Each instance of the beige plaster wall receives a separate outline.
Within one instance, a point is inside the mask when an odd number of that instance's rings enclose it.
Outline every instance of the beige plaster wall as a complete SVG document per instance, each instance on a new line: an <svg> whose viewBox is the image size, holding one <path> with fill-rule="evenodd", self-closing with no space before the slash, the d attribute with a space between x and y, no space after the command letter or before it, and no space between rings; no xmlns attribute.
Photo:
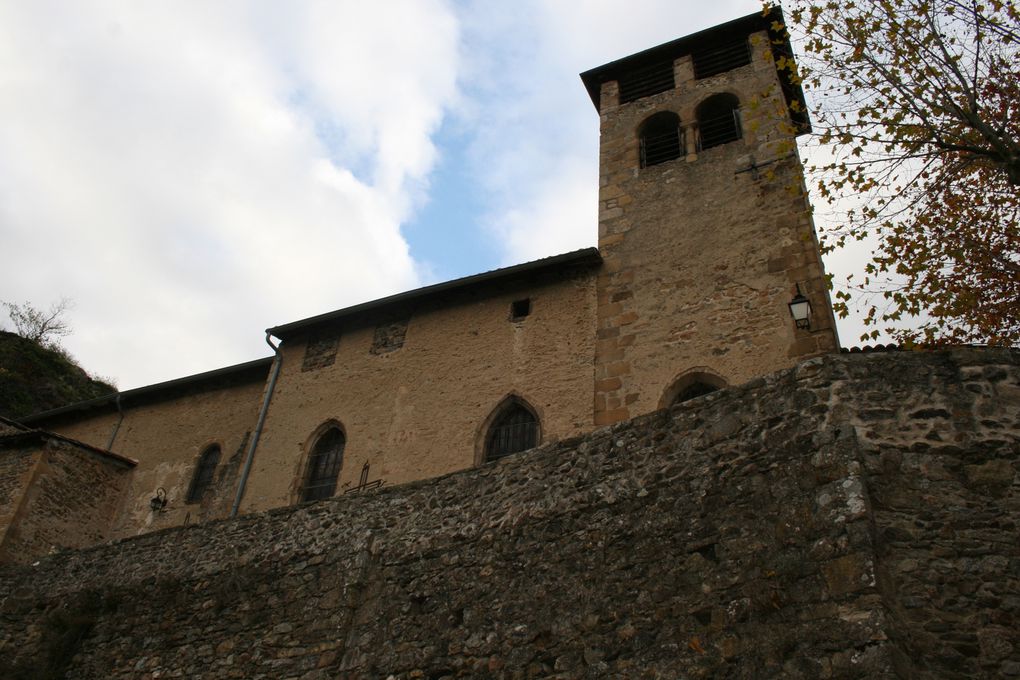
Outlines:
<svg viewBox="0 0 1020 680"><path fill-rule="evenodd" d="M124 496L123 506L112 530L112 537L122 537L173 526L227 516L236 490L237 473L249 435L254 428L265 387L265 379L253 379L249 382L211 388L201 391L168 394L163 400L124 408L124 417L110 450L138 461ZM36 425L99 447L106 447L118 419L116 411L40 423ZM213 443L221 447L221 457L214 483L200 503L188 504L186 498L196 464L202 452ZM152 513L149 504L157 489L165 488L168 503L163 512Z"/></svg>
<svg viewBox="0 0 1020 680"><path fill-rule="evenodd" d="M793 139L774 66L764 57L763 34L757 34L752 64L709 78L694 81L689 56L674 65L678 88L619 106L615 81L602 87L599 240L605 264L598 280L598 337L595 380L595 424L607 424L655 410L669 386L686 371L705 371L735 385L788 366L805 357L836 350L837 345L828 294ZM738 95L742 105L744 139L696 153L695 108L709 96L723 91ZM676 112L687 129L687 157L640 169L638 129L647 116L665 110ZM815 309L812 331L796 330L787 306L798 282Z"/></svg>
<svg viewBox="0 0 1020 680"><path fill-rule="evenodd" d="M591 389L594 350L595 286L593 270L583 268L560 280L523 282L503 291L481 290L445 305L417 308L410 316L402 348L381 355L370 352L376 327L367 324L342 328L334 364L313 370L302 371L306 342L299 340L283 342L283 366L242 508L247 512L296 502L315 434L329 421L340 423L348 438L337 493L357 484L364 463L370 463L369 481L381 479L388 485L436 476L475 465L482 425L504 398L513 393L525 399L539 414L543 443L589 432L592 422ZM525 297L531 297L531 314L518 323L509 319L510 302Z"/></svg>

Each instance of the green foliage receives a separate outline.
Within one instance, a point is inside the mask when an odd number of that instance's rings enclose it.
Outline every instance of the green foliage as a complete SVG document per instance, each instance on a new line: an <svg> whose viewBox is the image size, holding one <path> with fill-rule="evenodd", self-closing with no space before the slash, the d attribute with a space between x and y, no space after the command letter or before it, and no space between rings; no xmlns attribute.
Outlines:
<svg viewBox="0 0 1020 680"><path fill-rule="evenodd" d="M114 386L91 377L62 350L43 346L13 333L0 331L0 414L14 419L72 403L105 395L117 391Z"/></svg>
<svg viewBox="0 0 1020 680"><path fill-rule="evenodd" d="M65 317L66 312L71 308L72 302L67 298L61 298L58 302L53 304L48 311L42 311L27 302L20 304L3 301L0 305L5 307L18 335L32 341L48 347L57 347L61 338L70 335L72 331L68 322Z"/></svg>

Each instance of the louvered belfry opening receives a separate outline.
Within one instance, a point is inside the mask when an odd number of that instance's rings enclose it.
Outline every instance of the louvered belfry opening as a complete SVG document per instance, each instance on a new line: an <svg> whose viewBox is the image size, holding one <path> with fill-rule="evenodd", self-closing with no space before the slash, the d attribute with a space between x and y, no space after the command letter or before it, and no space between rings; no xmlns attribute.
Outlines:
<svg viewBox="0 0 1020 680"><path fill-rule="evenodd" d="M708 98L698 106L697 112L699 135L699 150L707 149L737 140L742 137L742 131L739 112L739 101L737 97L728 93L721 93Z"/></svg>
<svg viewBox="0 0 1020 680"><path fill-rule="evenodd" d="M678 158L683 154L685 142L679 116L672 112L664 111L652 115L642 124L640 134L640 155L641 167L647 167Z"/></svg>
<svg viewBox="0 0 1020 680"><path fill-rule="evenodd" d="M508 406L492 425L486 440L486 461L492 461L522 451L535 447L538 443L538 422L534 414L520 403L514 402Z"/></svg>
<svg viewBox="0 0 1020 680"><path fill-rule="evenodd" d="M619 92L619 103L623 104L672 89L675 85L673 66L673 60L665 60L634 69L620 75L618 80Z"/></svg>
<svg viewBox="0 0 1020 680"><path fill-rule="evenodd" d="M326 431L317 441L309 458L305 484L302 490L301 501L304 502L332 497L335 492L342 461L345 444L345 436L339 428L334 427Z"/></svg>
<svg viewBox="0 0 1020 680"><path fill-rule="evenodd" d="M190 484L186 503L199 503L207 490L212 484L216 468L220 459L221 451L219 445L213 445L206 449L201 456Z"/></svg>
<svg viewBox="0 0 1020 680"><path fill-rule="evenodd" d="M745 38L715 44L693 51L692 56L695 78L701 79L713 76L751 63L751 53L749 41Z"/></svg>

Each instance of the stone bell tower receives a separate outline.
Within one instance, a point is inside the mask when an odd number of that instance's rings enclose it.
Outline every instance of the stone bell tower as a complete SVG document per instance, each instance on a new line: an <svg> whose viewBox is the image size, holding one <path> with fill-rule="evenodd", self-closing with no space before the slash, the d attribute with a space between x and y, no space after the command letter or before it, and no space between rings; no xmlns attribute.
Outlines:
<svg viewBox="0 0 1020 680"><path fill-rule="evenodd" d="M779 370L805 358L838 350L835 323L796 148L796 137L810 129L800 88L775 67L779 57L793 58L788 40L772 32L773 21L783 22L777 8L767 15L756 13L593 69L581 76L600 114L599 246L605 263L598 277L597 335L594 400L595 425L604 425L664 407L677 400ZM788 305L801 292L813 307L807 328L796 325Z"/></svg>

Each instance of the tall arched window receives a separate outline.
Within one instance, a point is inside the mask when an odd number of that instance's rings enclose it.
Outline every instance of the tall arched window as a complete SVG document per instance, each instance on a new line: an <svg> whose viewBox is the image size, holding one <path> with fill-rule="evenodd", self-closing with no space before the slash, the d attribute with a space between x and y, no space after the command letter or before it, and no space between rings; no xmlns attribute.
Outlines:
<svg viewBox="0 0 1020 680"><path fill-rule="evenodd" d="M200 457L192 478L187 495L187 503L199 503L213 481L216 468L220 459L221 453L220 447L214 444L207 448Z"/></svg>
<svg viewBox="0 0 1020 680"><path fill-rule="evenodd" d="M699 146L702 150L728 143L740 139L742 135L739 112L739 101L737 97L728 93L721 93L712 96L703 101L697 108L696 114L698 121L700 140Z"/></svg>
<svg viewBox="0 0 1020 680"><path fill-rule="evenodd" d="M513 400L504 405L499 414L493 421L486 436L485 453L484 458L486 462L496 460L505 456L536 447L539 441L539 426L538 419L532 411L519 401Z"/></svg>
<svg viewBox="0 0 1020 680"><path fill-rule="evenodd" d="M680 118L674 112L664 111L652 115L642 123L639 134L640 140L640 167L647 167L678 158L684 153L683 135L680 123Z"/></svg>
<svg viewBox="0 0 1020 680"><path fill-rule="evenodd" d="M304 483L301 493L301 502L323 499L334 495L341 466L346 439L339 427L331 427L322 434L316 442L309 457Z"/></svg>

